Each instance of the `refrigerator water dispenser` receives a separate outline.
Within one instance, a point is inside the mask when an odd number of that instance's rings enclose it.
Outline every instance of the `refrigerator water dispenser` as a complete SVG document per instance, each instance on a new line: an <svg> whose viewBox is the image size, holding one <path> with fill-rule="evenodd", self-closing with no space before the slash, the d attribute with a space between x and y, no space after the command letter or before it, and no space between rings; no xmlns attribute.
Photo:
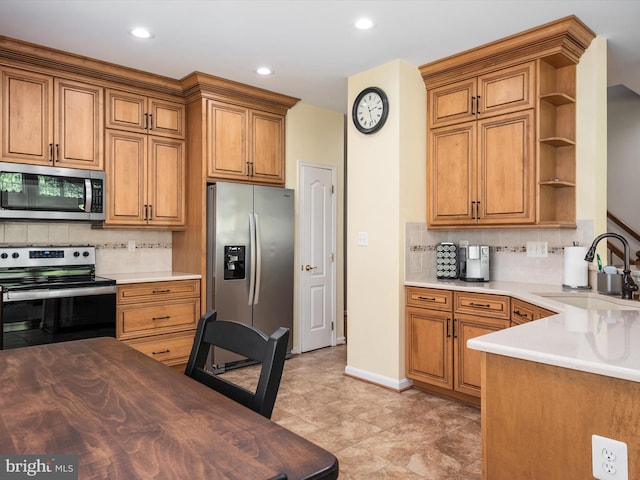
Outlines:
<svg viewBox="0 0 640 480"><path fill-rule="evenodd" d="M245 279L245 246L232 246L224 245L224 280Z"/></svg>

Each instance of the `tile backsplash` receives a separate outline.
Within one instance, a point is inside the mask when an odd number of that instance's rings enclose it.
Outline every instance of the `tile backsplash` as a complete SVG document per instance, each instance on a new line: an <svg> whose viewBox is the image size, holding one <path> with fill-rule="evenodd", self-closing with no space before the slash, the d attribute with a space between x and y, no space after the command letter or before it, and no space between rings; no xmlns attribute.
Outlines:
<svg viewBox="0 0 640 480"><path fill-rule="evenodd" d="M466 239L471 244L481 244L490 246L490 269L491 281L510 281L559 285L563 284L564 256L564 247L573 245L573 241L588 246L594 238L594 226L592 220L577 221L577 229L501 229L436 231L427 229L426 223L416 222L405 223L405 274L407 278L418 277L424 275L435 278L436 255L434 250L439 242L451 242L458 243ZM526 246L529 241L547 241L548 257L527 257Z"/></svg>
<svg viewBox="0 0 640 480"><path fill-rule="evenodd" d="M0 244L7 245L96 245L96 274L172 271L172 233L167 231L92 229L89 224L80 223L10 222L2 222L0 226Z"/></svg>

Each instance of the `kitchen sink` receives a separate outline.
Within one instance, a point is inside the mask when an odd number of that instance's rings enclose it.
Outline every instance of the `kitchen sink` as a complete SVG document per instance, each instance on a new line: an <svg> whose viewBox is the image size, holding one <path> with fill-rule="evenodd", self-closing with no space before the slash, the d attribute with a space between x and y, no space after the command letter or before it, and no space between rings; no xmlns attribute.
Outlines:
<svg viewBox="0 0 640 480"><path fill-rule="evenodd" d="M573 294L566 295L558 294L537 294L539 295L561 303L588 310L640 310L640 302L637 301L625 300L613 297L609 298L604 298L596 294L589 294L585 295Z"/></svg>

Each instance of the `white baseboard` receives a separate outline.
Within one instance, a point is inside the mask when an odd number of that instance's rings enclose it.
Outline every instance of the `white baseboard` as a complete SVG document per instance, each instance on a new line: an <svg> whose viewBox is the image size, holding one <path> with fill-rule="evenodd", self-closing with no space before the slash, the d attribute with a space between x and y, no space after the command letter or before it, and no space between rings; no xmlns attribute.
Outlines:
<svg viewBox="0 0 640 480"><path fill-rule="evenodd" d="M346 339L343 335L343 337L337 337L336 341L336 345L341 345L346 343Z"/></svg>
<svg viewBox="0 0 640 480"><path fill-rule="evenodd" d="M345 374L365 381L398 391L402 391L411 388L413 385L413 381L407 378L404 378L399 380L383 376L375 373L349 366L346 366L345 370Z"/></svg>

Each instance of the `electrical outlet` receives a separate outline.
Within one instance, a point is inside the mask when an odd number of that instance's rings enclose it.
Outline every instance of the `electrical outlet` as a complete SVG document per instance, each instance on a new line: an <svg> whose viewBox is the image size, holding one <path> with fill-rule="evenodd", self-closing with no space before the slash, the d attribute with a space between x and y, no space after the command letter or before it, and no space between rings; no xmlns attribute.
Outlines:
<svg viewBox="0 0 640 480"><path fill-rule="evenodd" d="M527 257L547 257L548 255L547 246L547 242L529 241L527 244Z"/></svg>
<svg viewBox="0 0 640 480"><path fill-rule="evenodd" d="M592 435L592 473L595 478L601 480L628 480L628 464L627 447L626 443L597 435Z"/></svg>

